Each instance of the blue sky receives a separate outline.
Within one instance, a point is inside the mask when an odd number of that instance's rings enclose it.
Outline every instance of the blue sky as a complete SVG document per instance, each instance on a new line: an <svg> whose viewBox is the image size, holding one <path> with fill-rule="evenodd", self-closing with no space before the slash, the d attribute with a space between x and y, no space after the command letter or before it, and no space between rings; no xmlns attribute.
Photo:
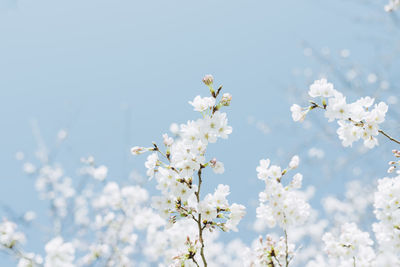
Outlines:
<svg viewBox="0 0 400 267"><path fill-rule="evenodd" d="M0 177L0 201L12 205L20 212L29 209L45 209L44 203L39 201L32 186L33 181L26 178L14 156L16 151L23 151L32 158L36 145L31 131L30 120L36 120L46 141L51 146L59 129L66 128L70 134L57 159L74 175L81 156L92 154L99 163L107 165L110 170L109 178L127 184L127 175L133 168L144 173L144 158L131 158L129 148L134 145L146 145L161 140L161 134L167 131L171 122L184 122L197 116L188 103L198 94L207 95L207 89L200 81L204 74L213 74L217 84L224 84L224 91L233 94L232 106L228 109L229 120L234 130L230 138L214 145L209 153L225 163L226 173L222 176L210 175L209 191L219 183L231 184L231 201L247 204L255 201L263 184L256 179L255 169L260 158L270 157L276 164L285 165L292 154L302 153L306 138L300 127L292 125L289 109L292 100L302 96L289 95L286 89L293 81L292 70L297 67L303 68L314 63L303 55L302 40L318 48L329 46L334 52L344 48L351 49L353 58L363 64L372 64L376 58L374 43L387 28L385 23L379 23L379 17L384 16L382 4L364 5L357 1L320 1L314 0L264 1L178 1L78 0L62 1L38 0L0 0L0 116L2 123L0 135L0 159L2 170ZM255 235L247 235L247 226L254 216L254 207L249 206L249 219L242 224L242 233L235 235L250 241ZM268 125L271 131L266 135L247 122L250 116ZM309 170L310 181L317 181L318 175ZM384 173L386 161L380 163L377 172ZM338 139L334 146L342 151ZM363 21L369 14L371 19L367 23ZM39 245L32 245L33 249L40 250ZM329 190L337 189L340 193L340 185Z"/></svg>

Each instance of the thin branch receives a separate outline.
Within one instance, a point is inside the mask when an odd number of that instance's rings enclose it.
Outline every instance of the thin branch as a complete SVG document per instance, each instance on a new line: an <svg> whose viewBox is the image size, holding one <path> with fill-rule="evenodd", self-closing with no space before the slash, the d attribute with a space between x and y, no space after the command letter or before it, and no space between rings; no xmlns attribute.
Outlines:
<svg viewBox="0 0 400 267"><path fill-rule="evenodd" d="M198 217L197 223L198 225L199 235L199 239L201 244L201 248L200 253L204 266L205 267L207 267L207 264L206 259L204 253L204 246L203 233L203 229L201 225L202 220L201 219L201 215L199 212ZM200 166L200 168L198 172L198 176L199 180L197 192L195 192L196 198L198 203L200 203L200 193L202 181L201 175L203 166Z"/></svg>
<svg viewBox="0 0 400 267"><path fill-rule="evenodd" d="M377 131L386 137L390 140L398 144L400 144L400 141L397 140L386 133L382 130L379 130Z"/></svg>
<svg viewBox="0 0 400 267"><path fill-rule="evenodd" d="M275 254L273 257L277 262L280 267L283 267L278 258ZM274 263L272 259L271 262L269 264L273 263L272 264L272 267L274 267L275 264Z"/></svg>
<svg viewBox="0 0 400 267"><path fill-rule="evenodd" d="M400 144L400 141L392 137L386 133L382 130L378 130L379 134L380 133L390 140L398 144ZM309 108L311 109L318 108L325 109L326 111L326 106L321 106L318 104L312 101L309 102L312 104ZM349 121L353 122L356 126L360 126L362 127L364 126L364 122L357 122L349 118Z"/></svg>
<svg viewBox="0 0 400 267"><path fill-rule="evenodd" d="M289 262L288 247L288 237L286 229L284 229L285 241L285 266L287 267L289 266Z"/></svg>
<svg viewBox="0 0 400 267"><path fill-rule="evenodd" d="M197 265L195 266L200 267L198 263L197 262L193 256L192 261Z"/></svg>

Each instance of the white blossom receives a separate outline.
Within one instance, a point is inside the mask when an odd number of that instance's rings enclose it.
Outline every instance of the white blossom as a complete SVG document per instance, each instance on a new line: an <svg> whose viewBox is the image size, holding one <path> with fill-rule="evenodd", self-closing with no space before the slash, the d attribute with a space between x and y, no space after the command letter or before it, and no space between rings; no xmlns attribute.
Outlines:
<svg viewBox="0 0 400 267"><path fill-rule="evenodd" d="M342 145L346 147L351 146L356 141L362 139L365 147L370 148L370 149L378 145L378 140L376 137L379 133L380 130L379 125L385 121L385 116L388 110L387 104L383 102L373 105L374 99L370 97L363 97L352 103L347 103L346 98L343 94L334 89L332 84L328 83L325 79L314 81L314 83L310 87L309 93L311 97L322 96L328 98L328 103L324 98L321 105L312 102L311 106L307 109L307 111L317 108L325 109L325 116L330 121L337 120L339 127L337 130L338 137L342 141ZM306 114L303 108L295 104L291 108L293 121L303 121Z"/></svg>
<svg viewBox="0 0 400 267"><path fill-rule="evenodd" d="M189 101L189 105L190 103L194 108L195 111L202 112L214 106L215 104L215 98L213 97L205 97L203 98L199 95L195 97L193 101Z"/></svg>
<svg viewBox="0 0 400 267"><path fill-rule="evenodd" d="M332 83L328 83L326 79L322 79L320 80L316 80L310 87L308 92L310 96L314 98L317 97L329 97L333 96L336 90L333 88L333 84Z"/></svg>
<svg viewBox="0 0 400 267"><path fill-rule="evenodd" d="M61 267L72 267L76 265L74 265L75 253L75 249L72 243L65 243L62 237L56 237L51 240L46 244L45 248L46 254L44 267L52 267L56 266Z"/></svg>
<svg viewBox="0 0 400 267"><path fill-rule="evenodd" d="M341 228L341 232L339 237L335 237L332 233L326 233L322 238L325 244L325 250L330 257L338 259L340 263L338 266L350 266L354 265L359 266L372 266L373 261L375 258L375 253L372 248L373 242L370 238L369 233L360 231L357 226L353 223L345 223Z"/></svg>

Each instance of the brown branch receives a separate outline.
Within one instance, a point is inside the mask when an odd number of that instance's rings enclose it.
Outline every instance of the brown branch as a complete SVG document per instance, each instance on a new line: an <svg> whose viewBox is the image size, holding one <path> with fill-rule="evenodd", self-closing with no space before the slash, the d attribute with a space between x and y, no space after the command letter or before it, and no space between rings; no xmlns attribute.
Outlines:
<svg viewBox="0 0 400 267"><path fill-rule="evenodd" d="M386 137L390 140L398 144L400 144L400 141L397 140L386 133L382 130L379 130L377 131Z"/></svg>
<svg viewBox="0 0 400 267"><path fill-rule="evenodd" d="M199 233L199 240L201 244L201 248L200 253L204 266L205 267L207 267L207 264L206 259L204 253L204 246L203 233L203 229L201 225L201 215L199 212L197 222ZM197 202L200 203L200 192L202 181L201 175L203 166L200 166L200 168L198 172L198 176L199 180L197 192L195 192L196 198L197 198Z"/></svg>

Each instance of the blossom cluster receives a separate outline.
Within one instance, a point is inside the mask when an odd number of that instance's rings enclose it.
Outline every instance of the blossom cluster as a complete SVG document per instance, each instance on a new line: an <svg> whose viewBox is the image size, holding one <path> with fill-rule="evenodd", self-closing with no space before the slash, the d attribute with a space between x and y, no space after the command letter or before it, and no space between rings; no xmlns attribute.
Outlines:
<svg viewBox="0 0 400 267"><path fill-rule="evenodd" d="M63 237L56 237L51 240L46 244L45 248L46 254L44 267L52 267L56 266L63 267L72 267L77 266L74 264L75 256L75 249L72 243L64 242Z"/></svg>
<svg viewBox="0 0 400 267"><path fill-rule="evenodd" d="M138 247L145 245L139 243L141 232L145 231L150 227L159 227L165 224L164 220L150 208L146 207L148 203L149 196L148 191L139 186L128 186L120 187L116 182L108 182L99 195L92 198L92 206L95 212L93 231L96 236L95 240L89 245L86 244L86 253L80 261L82 265L86 266L96 263L98 264L103 262L107 266L133 266L136 264L131 260L133 254L139 251Z"/></svg>
<svg viewBox="0 0 400 267"><path fill-rule="evenodd" d="M365 147L372 148L379 144L376 137L380 132L380 124L384 122L386 113L388 109L387 103L381 102L374 105L374 99L370 97L363 97L352 103L347 103L344 95L335 89L332 83L328 83L326 79L321 79L314 82L310 87L308 93L311 98L322 98L322 104L318 104L310 100L311 106L304 108L296 104L291 106L292 117L294 121L303 121L309 111L318 108L325 109L325 116L330 121L336 120L339 125L337 132L339 138L342 142L343 146L352 146L353 142L363 139Z"/></svg>
<svg viewBox="0 0 400 267"><path fill-rule="evenodd" d="M384 7L384 9L386 12L390 12L396 10L400 7L400 0L389 0L389 4L388 2Z"/></svg>
<svg viewBox="0 0 400 267"><path fill-rule="evenodd" d="M135 266L140 263L131 259L136 258L134 254L142 251L147 245L142 240L149 228L157 228L167 223L150 207L149 194L145 189L138 185L125 186L121 187L115 182L105 182L108 171L107 166L97 164L92 156L80 159L84 166L78 169L78 173L81 179L77 187L72 183L72 179L68 178L60 164L50 164L47 160L42 162L43 166L37 168L30 162L32 171L29 175L38 174L36 184L43 185L39 187L39 192L43 199L49 201L53 209L55 237L48 242L45 247L46 255L42 261L38 260L39 255L24 253L20 249L16 256L20 259L19 266L89 266L93 265L112 266ZM28 212L23 217L24 221L30 222L35 216ZM68 242L64 241L63 234L73 232L77 235L68 238ZM0 231L10 228L5 224L0 227ZM23 157L19 155L18 159L22 161ZM23 169L26 170L26 162ZM100 191L95 190L100 187Z"/></svg>
<svg viewBox="0 0 400 267"><path fill-rule="evenodd" d="M147 158L145 165L147 169L147 175L151 178L155 176L157 183L157 187L163 195L153 198L153 207L158 210L164 218L169 218L170 223L174 224L179 218L187 218L192 219L197 223L200 233L196 240L186 240L188 253L183 259L195 262L196 245L205 246L201 231L208 229L220 228L224 231L237 231L237 225L245 213L245 206L233 203L231 206L226 198L230 193L229 186L220 184L213 194L209 193L202 200L200 191L203 180L202 174L204 168L211 167L216 174L224 173L224 167L223 163L214 158L206 161L206 152L208 144L216 142L219 138L226 139L232 131L232 127L228 125L227 115L219 110L225 106L229 106L232 98L230 94L223 94L218 102L217 99L222 88L213 89L213 78L210 74L202 80L209 88L211 96L207 97L196 96L190 103L194 110L201 113L202 118L189 121L185 124L181 124L179 128L174 130L177 137L173 138L164 133L163 137L163 143L165 147L165 152L161 151L157 144L153 143L153 148L132 147L132 154L140 154L147 151L153 151Z"/></svg>
<svg viewBox="0 0 400 267"><path fill-rule="evenodd" d="M295 252L295 245L286 242L288 241L282 236L279 240L275 240L271 235L267 235L265 240L260 236L258 242L256 242L252 252L248 257L249 259L246 266L258 267L265 266L288 266L294 256Z"/></svg>
<svg viewBox="0 0 400 267"><path fill-rule="evenodd" d="M378 222L372 225L378 242L382 251L400 251L400 176L397 177L391 178L386 177L382 179L378 180L378 190L375 194L374 207L374 212L378 221Z"/></svg>
<svg viewBox="0 0 400 267"><path fill-rule="evenodd" d="M89 157L80 159L82 160L80 161L86 165L80 169L80 174L83 175L89 175L95 179L100 181L104 181L106 179L108 172L108 168L104 165L96 166L95 161L93 156L89 156Z"/></svg>
<svg viewBox="0 0 400 267"><path fill-rule="evenodd" d="M164 258L164 266L190 266L197 266L194 262L190 260L193 257L199 264L201 260L198 254L201 249L201 245L197 239L198 231L197 223L193 220L189 218L182 218L168 228L158 228L150 227L146 239L148 246L145 247L144 254L151 262L157 262L157 259ZM228 243L219 241L219 231L204 231L204 238L206 252L205 257L209 267L228 266L240 267L249 265L244 264L247 258L247 247L241 240L234 240Z"/></svg>
<svg viewBox="0 0 400 267"><path fill-rule="evenodd" d="M260 164L257 168L258 178L265 182L265 190L259 194L260 205L257 209L257 217L265 220L269 227L273 227L277 224L281 227L285 229L291 226L304 224L310 213L310 207L302 194L298 192L302 185L302 180L303 176L299 173L294 175L290 183L286 187L282 183L285 174L290 170L297 168L299 161L299 156L294 156L290 162L287 169L282 170L280 166L274 165L270 165L270 159L260 160Z"/></svg>
<svg viewBox="0 0 400 267"><path fill-rule="evenodd" d="M61 237L56 237L48 242L45 246L46 257L43 259L40 255L33 253L27 253L22 250L20 246L25 242L25 235L21 232L17 232L17 225L13 222L5 220L0 224L0 243L3 249L7 249L11 252L18 258L19 258L18 267L36 267L34 266L52 267L56 266L61 267L75 267L74 261L75 259L75 249L72 243L65 243Z"/></svg>
<svg viewBox="0 0 400 267"><path fill-rule="evenodd" d="M6 220L2 220L4 221L0 223L0 230L1 228L0 235L0 242L1 246L8 248L11 248L18 244L24 243L25 241L25 236L22 232L18 232L17 229L17 225L13 222Z"/></svg>
<svg viewBox="0 0 400 267"><path fill-rule="evenodd" d="M210 91L211 97L197 96L189 103L202 117L180 125L173 124L170 129L174 136L163 134L163 149L155 143L150 147L133 147L131 151L135 155L149 152L145 165L150 180L154 178L160 195L151 197L146 189L138 185L120 185L108 179L108 168L104 165L98 165L91 156L80 160L84 165L78 172L82 179L76 188L59 164L52 163L44 148L39 158L42 164L39 168L27 161L24 165L25 172L37 175L36 186L42 198L50 202L56 227L45 245L45 256L24 252L21 247L25 240L25 235L18 230L15 223L5 220L0 225L0 247L19 259L18 267L39 266L47 267L100 266L200 266L256 266L374 266L398 266L400 246L400 176L381 179L374 197L374 211L378 221L372 225L378 246L373 247L374 243L367 232L362 232L356 224L365 213L372 197L362 184L351 183L344 202L331 197L325 198L323 205L328 214L334 215L333 228L320 238L329 224L328 220L317 220L318 212L307 203L314 193L314 186L300 192L303 176L298 172L289 179L287 174L299 166L300 158L294 155L286 168L271 164L270 159L262 159L257 169L257 177L265 183L265 188L259 195L260 204L257 210L257 222L272 228L278 226L283 229L283 236L276 237L273 233L255 240L249 248L238 239L226 244L218 241L219 231L238 231L238 224L245 214L245 206L228 202L230 187L221 183L212 192L202 192L201 187L207 181L204 176L209 168L217 174L224 173L224 164L215 158L207 158L206 153L209 144L228 137L233 130L228 124L227 114L220 110L229 105L233 97L229 94L220 95L221 87L214 91L212 75L206 75L203 80ZM302 121L310 110L320 108L325 110L325 115L330 121L337 120L340 126L337 132L344 145L349 147L355 140L364 139L365 146L372 147L378 143L376 137L380 132L379 124L384 121L388 106L383 102L373 105L374 99L366 97L348 105L344 96L333 88L332 84L323 79L314 82L310 87L309 96L322 98L321 105L311 100L311 106L303 108L297 105L292 106L292 116L295 121ZM294 245L304 238L314 243L307 247ZM328 257L317 253L323 240ZM400 163L391 160L389 172L394 172ZM28 221L33 220L35 216L28 212L22 217ZM400 151L393 150L394 156L400 159ZM60 138L65 139L67 132L63 132ZM339 232L335 225L342 225Z"/></svg>
<svg viewBox="0 0 400 267"><path fill-rule="evenodd" d="M37 176L35 187L39 191L41 198L51 201L52 205L54 208L54 215L60 218L64 218L67 214L68 201L75 195L75 191L72 185L72 179L64 175L62 168L59 166L54 166L49 164L45 164L38 169L37 173L38 177Z"/></svg>
<svg viewBox="0 0 400 267"><path fill-rule="evenodd" d="M347 266L372 266L372 264L375 259L375 253L372 247L373 242L367 232L363 232L359 229L355 223L346 223L342 225L340 235L337 237L333 234L329 232L325 234L322 238L325 244L325 251L327 252L328 256L338 260L338 264L336 266L344 267Z"/></svg>

